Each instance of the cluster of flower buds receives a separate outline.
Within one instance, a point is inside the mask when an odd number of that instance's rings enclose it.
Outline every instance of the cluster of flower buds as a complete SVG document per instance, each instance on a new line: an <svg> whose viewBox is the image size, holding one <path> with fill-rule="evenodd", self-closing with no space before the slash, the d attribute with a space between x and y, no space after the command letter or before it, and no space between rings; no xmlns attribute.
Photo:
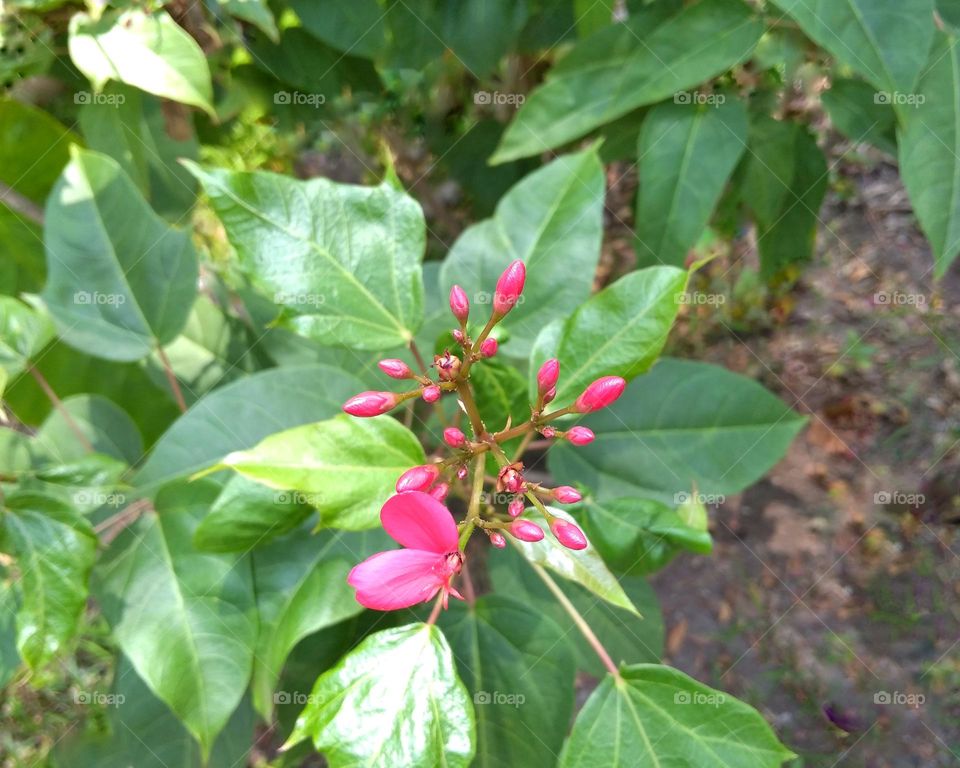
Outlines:
<svg viewBox="0 0 960 768"><path fill-rule="evenodd" d="M364 392L348 400L343 407L348 414L365 417L382 415L405 401L418 397L434 403L446 392L457 392L473 432L471 438L456 424L443 428L442 441L450 451L449 457L406 470L396 481L397 496L409 498L409 504L391 500L393 511L383 520L416 519L415 508L432 509L423 525L434 519L439 532L434 532L430 560L443 564L430 566L443 577L419 575L431 590L459 596L450 586L450 579L459 573L467 540L477 528L484 532L495 549L505 547L509 537L525 542L542 542L545 529L524 514L529 507L542 517L553 536L562 546L579 551L589 545L578 525L549 511L548 503L575 504L582 500L581 492L567 484L549 488L527 478L520 455L509 459L502 445L525 436L524 447L537 432L547 440L565 440L575 446L586 446L596 438L592 430L579 424L562 429L552 422L566 415L591 413L614 403L624 391L625 380L616 376L605 376L590 383L570 406L547 412L547 407L556 399L562 366L556 358L545 361L537 372L537 397L529 421L513 425L504 414L506 425L501 431L490 433L475 406L470 381L470 366L497 353L498 343L490 332L520 301L526 275L524 264L519 259L508 266L496 283L490 315L481 331L468 326L472 306L463 287L454 284L449 295L449 307L458 325L451 334L463 352L459 356L447 350L433 358L436 380L415 372L401 359L380 360L379 368L392 379L416 381L418 387L406 393ZM428 505L445 501L452 488L458 496L471 501L465 517L456 527L459 538L456 550L449 550L452 545L446 517ZM492 504L479 504L485 483L491 482L498 498L506 497L504 509ZM488 452L495 458L500 468L495 478L488 479L484 469ZM354 580L369 592L372 588L361 570ZM472 479L467 466L473 461L476 467ZM395 536L402 545L410 546L402 535ZM402 582L404 576L398 572L391 577Z"/></svg>

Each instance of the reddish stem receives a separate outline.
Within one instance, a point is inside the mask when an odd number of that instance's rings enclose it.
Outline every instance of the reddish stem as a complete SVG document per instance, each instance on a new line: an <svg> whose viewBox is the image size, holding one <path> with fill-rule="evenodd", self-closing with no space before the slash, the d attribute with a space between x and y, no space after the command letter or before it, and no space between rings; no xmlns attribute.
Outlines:
<svg viewBox="0 0 960 768"><path fill-rule="evenodd" d="M179 409L181 413L186 412L187 408L179 385L169 360L165 352L162 347L158 345L157 350L167 378Z"/></svg>

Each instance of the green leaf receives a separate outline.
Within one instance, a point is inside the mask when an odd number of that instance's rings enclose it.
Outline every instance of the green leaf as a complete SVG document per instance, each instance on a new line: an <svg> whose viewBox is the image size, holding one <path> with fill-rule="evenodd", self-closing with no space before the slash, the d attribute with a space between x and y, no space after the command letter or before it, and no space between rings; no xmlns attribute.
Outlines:
<svg viewBox="0 0 960 768"><path fill-rule="evenodd" d="M530 368L530 395L536 397L536 374L543 361L551 357L558 357L562 368L555 401L558 407L569 404L594 380L604 375L618 375L629 380L649 369L661 352L677 314L687 282L687 271L673 267L665 266L648 268L627 274L589 299L565 322L557 345L551 348L550 339L556 337L556 327L548 326L538 339Z"/></svg>
<svg viewBox="0 0 960 768"><path fill-rule="evenodd" d="M486 322L496 282L510 262L518 258L527 265L527 277L522 299L500 324L510 333L510 342L504 345L504 353L518 357L526 356L540 329L553 318L566 316L589 295L599 256L602 233L604 174L595 149L561 157L526 177L510 189L497 206L494 216L470 227L457 239L440 272L441 291L446 298L452 285L461 284L470 299L475 324Z"/></svg>
<svg viewBox="0 0 960 768"><path fill-rule="evenodd" d="M68 45L71 58L79 70L89 78L96 90L101 90L108 80L116 80L155 95L202 108L214 117L210 73L204 53L195 40L164 11L148 14L140 10L131 9L123 11L108 11L97 21L85 13L75 13L70 20Z"/></svg>
<svg viewBox="0 0 960 768"><path fill-rule="evenodd" d="M477 757L473 764L477 768L508 766L544 766L553 764L561 748L572 712L574 693L574 665L562 631L548 616L531 610L529 605L510 598L494 594L482 596L471 606L457 603L440 617L439 624L451 646L459 673L474 699L477 730Z"/></svg>
<svg viewBox="0 0 960 768"><path fill-rule="evenodd" d="M155 488L176 477L194 473L212 464L230 452L252 447L270 434L337 414L344 401L364 388L362 383L343 371L324 365L307 365L262 371L213 391L194 405L172 425L160 439L135 479L140 488Z"/></svg>
<svg viewBox="0 0 960 768"><path fill-rule="evenodd" d="M346 579L353 566L376 551L390 548L385 535L379 532L369 534L322 532L316 536L308 536L301 532L284 538L254 552L255 585L261 629L254 661L252 688L255 707L269 723L274 707L274 691L285 661L298 642L309 635L360 613L363 609Z"/></svg>
<svg viewBox="0 0 960 768"><path fill-rule="evenodd" d="M636 247L639 265L668 264L683 267L688 252L701 236L730 176L747 146L748 130L747 114L743 103L719 94L714 99L726 99L713 106L667 103L654 108L644 120L638 146L640 188L638 193L636 217L637 237Z"/></svg>
<svg viewBox="0 0 960 768"><path fill-rule="evenodd" d="M235 18L248 22L264 32L270 39L275 41L279 40L279 34L273 14L265 0L217 0L218 4L228 13Z"/></svg>
<svg viewBox="0 0 960 768"><path fill-rule="evenodd" d="M602 503L588 497L583 504L570 510L582 521L584 531L611 569L618 573L633 575L646 575L661 569L681 550L706 554L712 550L712 539L706 531L697 530L684 523L674 509L655 500L635 498L624 498Z"/></svg>
<svg viewBox="0 0 960 768"><path fill-rule="evenodd" d="M548 534L539 542L525 542L514 539L510 540L530 563L541 566L564 578L579 584L600 598L615 606L640 616L639 612L621 587L616 578L607 568L597 550L591 546L579 551L570 550L559 543L552 535ZM574 521L569 514L556 508L548 507L551 514L568 521ZM539 515L528 510L525 516L542 525Z"/></svg>
<svg viewBox="0 0 960 768"><path fill-rule="evenodd" d="M859 73L878 88L905 93L911 92L926 61L935 29L933 21L934 0L901 0L893 4L882 0L771 0L774 4L794 18L806 35L843 63Z"/></svg>
<svg viewBox="0 0 960 768"><path fill-rule="evenodd" d="M76 395L63 400L63 406L97 453L104 454L133 465L143 457L142 439L136 424L124 410L109 400L98 395ZM59 410L53 410L37 432L37 440L51 456L60 462L66 463L78 460L89 454L87 447L80 443L71 426Z"/></svg>
<svg viewBox="0 0 960 768"><path fill-rule="evenodd" d="M739 700L701 684L675 669L659 665L641 664L621 668L619 678L608 675L594 691L577 717L559 761L561 768L652 768L671 765L705 768L773 768L796 756L783 746L758 712Z"/></svg>
<svg viewBox="0 0 960 768"><path fill-rule="evenodd" d="M900 111L902 126L899 136L899 159L901 175L921 225L934 251L936 276L941 278L960 251L960 160L956 150L960 137L960 52L956 36L938 35L928 66L919 82L916 106L905 106Z"/></svg>
<svg viewBox="0 0 960 768"><path fill-rule="evenodd" d="M200 180L224 226L244 268L259 287L290 313L287 323L298 332L331 344L349 345L359 349L386 349L410 342L423 319L423 293L421 266L425 245L425 226L421 208L410 197L386 184L371 188L335 183L322 178L300 181L265 172L232 172L220 169L203 169L191 163L190 168Z"/></svg>
<svg viewBox="0 0 960 768"><path fill-rule="evenodd" d="M897 154L896 114L890 103L883 100L878 100L878 91L862 80L838 78L832 81L831 88L821 93L821 99L834 126L849 139L857 143L867 142L892 155Z"/></svg>
<svg viewBox="0 0 960 768"><path fill-rule="evenodd" d="M763 387L749 379L710 364L665 358L646 375L634 381L615 404L582 420L596 432L595 441L581 448L558 443L549 453L549 467L554 476L586 484L600 501L626 496L650 497L672 504L695 485L699 492L709 495L733 494L747 487L768 471L783 455L806 421Z"/></svg>
<svg viewBox="0 0 960 768"><path fill-rule="evenodd" d="M17 645L16 617L19 610L19 600L15 587L4 579L0 583L0 687L6 687L17 671L21 663Z"/></svg>
<svg viewBox="0 0 960 768"><path fill-rule="evenodd" d="M46 315L9 296L0 296L0 368L11 378L21 372L26 366L52 339L55 333L52 323ZM4 388L0 386L0 396Z"/></svg>
<svg viewBox="0 0 960 768"><path fill-rule="evenodd" d="M510 0L463 0L455 4L443 4L444 12L443 41L472 76L479 78L493 71L502 57L509 52L527 19L527 3Z"/></svg>
<svg viewBox="0 0 960 768"><path fill-rule="evenodd" d="M385 43L385 14L376 0L332 0L321 5L311 0L292 0L290 6L296 13L304 27L311 35L338 50L359 57L372 58L383 50Z"/></svg>
<svg viewBox="0 0 960 768"><path fill-rule="evenodd" d="M502 162L539 153L566 143L643 105L655 103L719 75L747 58L762 34L763 26L748 7L739 0L703 0L669 17L640 15L637 21L619 28L615 25L587 38L551 71L544 85L534 91L521 108L506 132L491 162Z"/></svg>
<svg viewBox="0 0 960 768"><path fill-rule="evenodd" d="M196 527L218 490L215 484L200 482L166 486L156 495L155 510L146 513L111 545L100 565L98 575L104 586L101 601L116 641L153 693L167 704L199 742L204 756L208 756L217 736L241 700L251 674L257 631L255 598L249 561L235 555L196 552L192 543Z"/></svg>
<svg viewBox="0 0 960 768"><path fill-rule="evenodd" d="M437 627L418 623L379 632L365 639L336 666L318 678L309 701L287 743L287 747L309 737L333 768L362 765L368 768L418 768L429 765L465 768L471 764L475 750L474 712L465 686L456 675L449 645Z"/></svg>
<svg viewBox="0 0 960 768"><path fill-rule="evenodd" d="M271 435L249 450L232 452L223 459L222 465L233 469L245 476L280 490L290 489L305 494L306 501L319 510L323 526L359 530L378 526L380 506L393 491L398 476L411 467L426 461L422 447L413 433L393 418L386 416L369 419L359 419L342 414L332 419L298 427Z"/></svg>
<svg viewBox="0 0 960 768"><path fill-rule="evenodd" d="M664 626L660 607L655 593L645 579L636 577L620 577L619 582L633 604L643 612L643 619L632 612L610 605L576 583L562 579L557 580L557 585L592 628L615 663L659 662L664 644ZM522 557L511 549L491 554L488 566L495 592L508 595L526 605L531 615L547 615L562 629L566 644L573 649L577 668L600 679L605 673L606 669L571 617L533 569L521 562Z"/></svg>
<svg viewBox="0 0 960 768"><path fill-rule="evenodd" d="M757 236L763 275L769 279L788 265L809 260L813 253L820 209L828 184L828 170L826 161L814 138L805 127L797 123L784 122L759 114L751 126L749 149L744 170L741 193L757 224Z"/></svg>
<svg viewBox="0 0 960 768"><path fill-rule="evenodd" d="M198 272L197 257L188 233L172 229L150 209L131 180L112 158L93 152L73 150L72 158L47 202L45 232L48 280L42 295L64 341L91 355L119 361L139 360L157 346L171 341L182 329L196 294Z"/></svg>
<svg viewBox="0 0 960 768"><path fill-rule="evenodd" d="M8 495L2 506L2 550L15 556L19 568L22 599L22 605L17 617L17 648L24 661L35 671L53 658L73 636L86 601L89 575L96 556L97 540L90 523L62 501L50 496L34 492L23 492Z"/></svg>
<svg viewBox="0 0 960 768"><path fill-rule="evenodd" d="M530 416L529 403L526 394L526 382L522 374L514 367L491 360L487 360L471 368L470 377L475 393L475 400L480 413L488 419L487 427L492 430L498 430L504 428L509 414L514 425L527 421Z"/></svg>

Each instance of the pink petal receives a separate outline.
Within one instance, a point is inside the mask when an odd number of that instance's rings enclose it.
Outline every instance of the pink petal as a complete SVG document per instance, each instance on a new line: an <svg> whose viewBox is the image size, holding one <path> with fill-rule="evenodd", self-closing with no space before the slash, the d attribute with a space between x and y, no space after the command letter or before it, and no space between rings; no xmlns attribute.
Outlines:
<svg viewBox="0 0 960 768"><path fill-rule="evenodd" d="M407 492L392 496L381 509L381 522L387 533L400 544L408 548L444 554L459 551L458 533L453 517L444 505L426 493L420 492Z"/></svg>
<svg viewBox="0 0 960 768"><path fill-rule="evenodd" d="M443 571L444 557L435 553L413 549L402 549L378 553L354 567L348 576L347 582L357 589L356 600L367 608L386 611L408 607L431 599L449 578Z"/></svg>

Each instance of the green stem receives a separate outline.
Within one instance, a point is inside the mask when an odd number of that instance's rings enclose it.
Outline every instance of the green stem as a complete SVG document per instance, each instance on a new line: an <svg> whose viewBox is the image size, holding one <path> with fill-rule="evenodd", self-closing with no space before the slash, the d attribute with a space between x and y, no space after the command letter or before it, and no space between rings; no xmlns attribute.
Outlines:
<svg viewBox="0 0 960 768"><path fill-rule="evenodd" d="M457 390L469 418L476 439L480 440L485 431L482 419L473 396L469 382L461 378L457 383Z"/></svg>
<svg viewBox="0 0 960 768"><path fill-rule="evenodd" d="M459 539L459 549L463 551L476 525L476 521L479 517L480 500L482 493L484 481L484 470L485 456L481 454L475 458L473 483L469 505L464 527Z"/></svg>

